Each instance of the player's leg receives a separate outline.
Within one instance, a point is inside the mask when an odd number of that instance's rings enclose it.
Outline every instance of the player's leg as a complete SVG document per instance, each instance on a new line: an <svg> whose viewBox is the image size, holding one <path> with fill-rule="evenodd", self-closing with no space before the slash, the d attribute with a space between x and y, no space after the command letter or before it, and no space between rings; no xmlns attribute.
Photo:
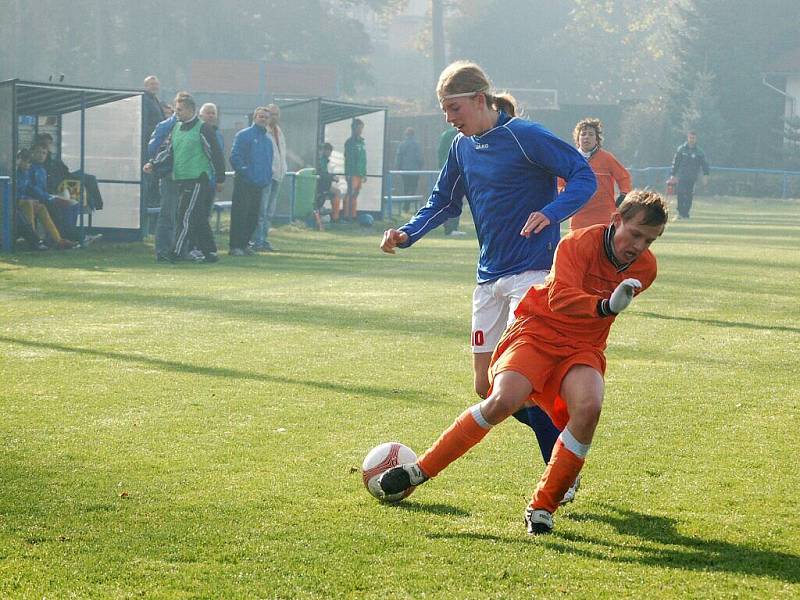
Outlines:
<svg viewBox="0 0 800 600"><path fill-rule="evenodd" d="M532 270L502 278L498 282L500 293L507 303L507 324L510 325L515 319L514 312L525 295L532 286L544 283L549 271L545 270ZM517 420L529 426L534 431L545 465L549 462L553 448L560 433L548 415L538 406L524 407L514 415Z"/></svg>
<svg viewBox="0 0 800 600"><path fill-rule="evenodd" d="M569 370L562 381L560 394L567 405L570 417L565 428L561 433L554 447L552 457L536 489L526 514L529 533L546 533L552 529L552 516L567 491L579 475L589 450L601 411L604 389L603 376L595 369L587 365L576 365Z"/></svg>
<svg viewBox="0 0 800 600"><path fill-rule="evenodd" d="M518 410L527 402L532 390L531 382L522 374L512 371L505 371L495 376L491 394L486 400L467 409L445 430L434 444L420 456L416 464L395 467L385 472L379 480L379 484L386 494L395 494L422 483L435 476L481 441L493 426L498 424Z"/></svg>
<svg viewBox="0 0 800 600"><path fill-rule="evenodd" d="M472 325L471 341L473 356L474 388L477 395L482 398L487 398L489 387L489 379L488 370L492 354L505 329L508 318L508 306L502 298L498 298L496 292L497 281L477 285L473 291Z"/></svg>

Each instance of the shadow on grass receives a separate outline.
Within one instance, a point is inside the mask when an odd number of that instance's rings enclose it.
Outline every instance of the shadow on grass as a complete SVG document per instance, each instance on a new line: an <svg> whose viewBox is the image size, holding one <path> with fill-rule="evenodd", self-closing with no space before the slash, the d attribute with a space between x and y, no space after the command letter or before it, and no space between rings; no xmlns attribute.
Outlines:
<svg viewBox="0 0 800 600"><path fill-rule="evenodd" d="M727 328L750 329L768 331L775 331L793 333L800 333L800 328L787 326L774 326L740 322L735 322L712 319L707 319L688 317L683 317L638 311L633 313L637 316L654 319L697 323Z"/></svg>
<svg viewBox="0 0 800 600"><path fill-rule="evenodd" d="M800 556L778 551L761 549L742 544L685 535L677 531L678 519L658 516L607 506L609 514L573 513L563 518L579 522L592 522L609 525L628 539L618 544L609 538L560 531L557 524L553 534L532 538L526 535L520 518L520 537L511 537L469 532L443 533L429 533L426 537L432 539L487 541L518 545L538 543L561 553L577 555L602 562L632 564L692 571L719 572L770 578L793 584L800 583ZM584 548L585 544L596 545L598 549Z"/></svg>
<svg viewBox="0 0 800 600"><path fill-rule="evenodd" d="M429 404L439 404L440 402L431 398L430 394L414 390L352 384L340 384L327 380L298 379L226 368L196 365L175 361L117 352L75 347L49 342L41 342L4 336L0 336L0 342L38 348L141 364L149 367L167 371L233 379L237 381L245 380L296 385L349 394Z"/></svg>
<svg viewBox="0 0 800 600"><path fill-rule="evenodd" d="M144 293L128 288L122 290L84 283L71 287L47 286L43 294L49 301L56 300L87 303L95 306L99 303L136 307L148 312L156 307L171 311L196 311L244 321L314 326L323 331L334 329L345 330L390 332L399 335L410 334L439 336L460 340L464 340L465 328L456 318L429 312L422 314L410 311L405 315L379 308L355 308L337 303L334 297L324 309L297 302L284 302L236 299L228 302L220 301L219 296L167 295L155 293Z"/></svg>
<svg viewBox="0 0 800 600"><path fill-rule="evenodd" d="M677 530L678 519L647 514L635 511L606 506L608 514L579 513L570 515L571 520L582 522L594 522L609 525L619 534L640 539L642 543L615 543L605 538L558 532L554 538L546 538L546 544L554 549L598 560L623 563L633 563L662 568L666 567L694 571L723 572L770 578L791 583L800 583L800 556L778 551L769 550L718 540L684 535ZM571 542L595 544L604 548L613 548L621 554L610 556L606 551L585 549L556 542L558 538Z"/></svg>
<svg viewBox="0 0 800 600"><path fill-rule="evenodd" d="M395 504L386 504L399 510L417 513L426 513L443 516L450 516L465 517L470 515L469 512L455 506L441 503L421 503L406 500Z"/></svg>

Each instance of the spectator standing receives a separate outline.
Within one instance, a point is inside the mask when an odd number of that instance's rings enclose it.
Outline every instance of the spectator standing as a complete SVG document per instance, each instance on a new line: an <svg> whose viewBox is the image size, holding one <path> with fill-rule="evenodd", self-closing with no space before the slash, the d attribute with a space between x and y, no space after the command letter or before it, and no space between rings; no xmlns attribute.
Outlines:
<svg viewBox="0 0 800 600"><path fill-rule="evenodd" d="M211 185L212 179L216 181L216 190L220 192L225 178L224 158L214 131L196 115L196 104L191 94L183 93L176 98L175 107L176 121L170 133L169 141L153 160L145 165L145 172L151 173L172 161L172 176L178 187L177 225L174 245L169 259L177 261L193 239L200 249L189 253L189 258L195 262L217 262L218 258L216 245L208 220L208 205L213 199L214 190Z"/></svg>
<svg viewBox="0 0 800 600"><path fill-rule="evenodd" d="M230 231L230 256L242 256L255 253L248 243L256 226L263 195L268 197L270 186L275 184L272 179L273 169L273 143L266 130L270 117L270 110L266 107L259 107L254 110L253 123L250 127L238 131L234 139L230 159L235 172Z"/></svg>
<svg viewBox="0 0 800 600"><path fill-rule="evenodd" d="M281 183L288 169L286 153L286 141L283 131L279 124L280 116L280 110L278 106L270 103L267 107L269 114L269 118L267 126L267 133L271 137L273 146L272 180L270 185L263 189L258 221L254 237L253 243L256 250L270 252L275 250L268 238L269 232L276 210Z"/></svg>
<svg viewBox="0 0 800 600"><path fill-rule="evenodd" d="M674 219L689 219L693 200L694 189L698 175L702 171L704 177L703 182L706 186L710 170L704 151L697 144L697 136L695 131L688 131L687 136L687 141L678 148L674 157L670 178L667 182L676 186L677 203L678 213Z"/></svg>
<svg viewBox="0 0 800 600"><path fill-rule="evenodd" d="M158 124L167 118L162 103L158 97L160 90L160 83L156 75L148 75L143 82L145 92L142 96L142 151L143 161L148 158L146 147L153 133ZM144 204L148 207L160 206L160 194L158 177L144 173L143 181Z"/></svg>
<svg viewBox="0 0 800 600"><path fill-rule="evenodd" d="M344 167L347 189L344 206L344 213L343 220L355 220L357 216L357 201L360 190L367 177L367 159L364 139L362 136L365 123L356 117L351 124L351 135L344 144Z"/></svg>
<svg viewBox="0 0 800 600"><path fill-rule="evenodd" d="M630 174L614 155L602 148L603 130L602 122L598 119L588 118L578 122L573 132L573 136L577 149L587 161L594 172L597 182L597 191L590 199L570 220L570 228L574 230L597 224L608 225L613 214L632 187ZM615 183L620 193L615 196Z"/></svg>
<svg viewBox="0 0 800 600"><path fill-rule="evenodd" d="M160 202L160 209L156 226L155 247L157 262L172 262L171 253L174 243L175 222L177 214L178 196L177 185L172 177L171 165L169 169L162 169L160 173L154 174L158 179ZM154 160L160 150L166 149L170 142L170 134L176 122L177 118L173 110L171 115L158 124L153 132L147 147L147 157L149 161Z"/></svg>
<svg viewBox="0 0 800 600"><path fill-rule="evenodd" d="M437 152L438 164L441 171L447 161L453 141L458 133L458 130L454 127L448 127L440 136ZM456 237L465 235L464 232L459 230L460 214L449 219L444 223L443 227L445 235Z"/></svg>
<svg viewBox="0 0 800 600"><path fill-rule="evenodd" d="M407 127L404 133L404 139L398 147L395 163L395 169L402 171L418 171L422 168L423 160L421 147L415 136L415 130L411 127ZM403 190L403 195L409 196L410 195L417 195L419 174L402 174ZM405 208L408 210L410 203L406 202Z"/></svg>

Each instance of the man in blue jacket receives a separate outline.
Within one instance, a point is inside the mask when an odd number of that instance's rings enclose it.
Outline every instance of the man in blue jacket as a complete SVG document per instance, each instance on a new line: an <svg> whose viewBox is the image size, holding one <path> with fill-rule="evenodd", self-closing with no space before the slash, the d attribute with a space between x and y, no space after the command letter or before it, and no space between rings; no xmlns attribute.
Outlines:
<svg viewBox="0 0 800 600"><path fill-rule="evenodd" d="M272 179L273 146L271 137L267 134L266 127L271 113L266 107L259 107L254 110L253 124L249 127L239 131L234 138L230 161L235 173L232 201L230 233L230 256L250 255L256 253L247 245L258 221L258 214L263 191L270 186Z"/></svg>

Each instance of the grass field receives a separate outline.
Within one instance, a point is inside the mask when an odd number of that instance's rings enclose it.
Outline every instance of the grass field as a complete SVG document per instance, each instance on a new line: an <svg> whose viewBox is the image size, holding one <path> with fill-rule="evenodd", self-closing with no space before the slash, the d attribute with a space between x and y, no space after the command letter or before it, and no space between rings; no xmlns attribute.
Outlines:
<svg viewBox="0 0 800 600"><path fill-rule="evenodd" d="M81 251L0 256L0 365L0 597L297 598L800 598L800 520L798 512L800 445L800 206L797 202L700 200L692 220L672 224L655 246L661 276L617 322L609 342L606 404L577 501L557 514L553 535L529 539L522 524L522 512L543 467L531 433L513 420L498 427L479 446L399 506L381 506L364 491L358 468L369 448L394 438L421 452L464 407L473 403L468 329L476 250L475 238L447 239L438 231L394 258L378 252L379 232L353 229L320 233L285 226L275 233L279 253L250 258L223 258L217 265L155 265L151 246L100 244Z"/></svg>

